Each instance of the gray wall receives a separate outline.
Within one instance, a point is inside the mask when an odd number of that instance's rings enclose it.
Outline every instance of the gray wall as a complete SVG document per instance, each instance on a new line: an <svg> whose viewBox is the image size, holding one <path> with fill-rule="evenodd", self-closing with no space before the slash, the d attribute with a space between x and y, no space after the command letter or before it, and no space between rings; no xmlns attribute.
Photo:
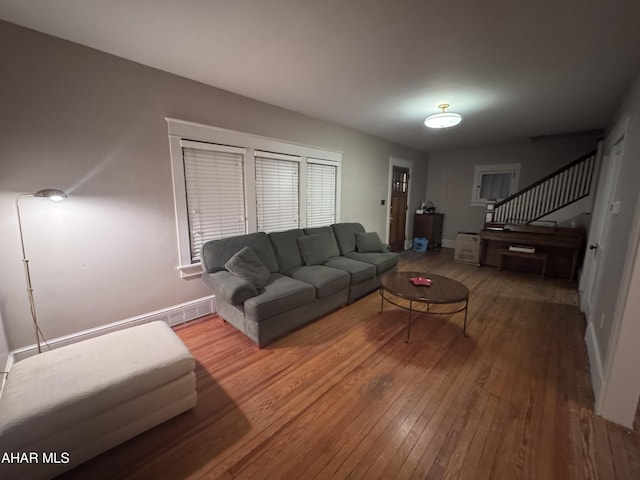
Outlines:
<svg viewBox="0 0 640 480"><path fill-rule="evenodd" d="M57 204L27 197L22 204L27 254L31 267L39 320L46 337L53 338L171 306L211 294L199 280L180 280L177 270L177 246L166 116L344 152L341 221L358 221L383 236L386 228L386 206L380 206L380 199L386 199L390 155L413 162L414 186L409 207L414 210L425 197L427 155L356 131L262 103L0 21L0 55L3 60L3 72L0 76L0 146L0 217L3 231L0 248L0 308L10 349L34 343L24 283L14 205L15 194L56 186L71 192L71 199Z"/></svg>
<svg viewBox="0 0 640 480"><path fill-rule="evenodd" d="M4 371L8 356L9 350L8 344L5 333L1 315L0 316L0 371Z"/></svg>
<svg viewBox="0 0 640 480"><path fill-rule="evenodd" d="M434 203L438 211L445 214L443 239L450 242L455 241L457 232L480 232L484 223L484 207L471 207L471 196L475 165L517 163L521 163L520 188L527 186L584 154L596 148L596 141L600 135L591 133L582 135L574 135L542 139L535 142L524 141L508 144L461 150L431 153L429 157L429 171L427 181L427 199Z"/></svg>

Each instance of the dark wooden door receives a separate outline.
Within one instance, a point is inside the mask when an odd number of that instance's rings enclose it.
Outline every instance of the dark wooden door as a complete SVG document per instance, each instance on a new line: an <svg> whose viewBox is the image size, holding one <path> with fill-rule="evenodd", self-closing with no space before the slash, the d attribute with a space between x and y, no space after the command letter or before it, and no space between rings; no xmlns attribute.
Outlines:
<svg viewBox="0 0 640 480"><path fill-rule="evenodd" d="M395 166L393 166L392 175L392 192L390 210L390 228L389 243L391 250L396 252L404 250L408 196L409 174L409 169Z"/></svg>

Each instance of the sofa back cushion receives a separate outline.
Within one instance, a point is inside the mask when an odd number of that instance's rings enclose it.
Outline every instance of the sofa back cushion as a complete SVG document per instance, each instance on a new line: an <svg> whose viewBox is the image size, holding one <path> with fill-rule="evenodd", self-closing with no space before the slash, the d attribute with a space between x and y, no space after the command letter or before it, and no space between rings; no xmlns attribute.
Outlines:
<svg viewBox="0 0 640 480"><path fill-rule="evenodd" d="M340 256L340 251L333 230L329 225L325 227L321 227L309 228L304 229L305 235L320 235L326 253L329 258Z"/></svg>
<svg viewBox="0 0 640 480"><path fill-rule="evenodd" d="M304 235L303 229L293 229L288 231L278 232L271 232L268 236L271 243L280 272L285 274L294 268L304 265L303 259L298 246L297 238Z"/></svg>
<svg viewBox="0 0 640 480"><path fill-rule="evenodd" d="M304 261L307 266L314 265L323 265L329 258L324 245L323 238L317 234L313 234L311 235L304 235L297 238L299 248Z"/></svg>
<svg viewBox="0 0 640 480"><path fill-rule="evenodd" d="M225 265L229 260L233 256L245 247L250 247L257 255L261 261L271 273L275 273L279 271L275 255L267 234L263 232L258 232L249 234L208 241L203 245L201 253L201 260L204 271L211 273L218 271L225 270Z"/></svg>
<svg viewBox="0 0 640 480"><path fill-rule="evenodd" d="M380 239L377 232L355 232L356 244L356 251L365 253L369 252L385 252L385 246Z"/></svg>
<svg viewBox="0 0 640 480"><path fill-rule="evenodd" d="M338 223L332 225L336 240L340 250L340 254L344 256L356 250L356 238L355 236L356 232L365 232L364 227L359 223Z"/></svg>

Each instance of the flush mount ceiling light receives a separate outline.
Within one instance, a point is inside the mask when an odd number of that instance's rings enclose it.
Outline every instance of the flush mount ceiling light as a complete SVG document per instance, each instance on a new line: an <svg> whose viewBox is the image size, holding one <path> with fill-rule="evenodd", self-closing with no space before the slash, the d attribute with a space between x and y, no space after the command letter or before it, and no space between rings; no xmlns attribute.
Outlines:
<svg viewBox="0 0 640 480"><path fill-rule="evenodd" d="M452 127L457 125L461 122L462 118L460 114L447 112L445 110L451 105L447 104L441 104L437 107L443 111L432 115L426 118L424 122L425 126L430 128L439 129Z"/></svg>

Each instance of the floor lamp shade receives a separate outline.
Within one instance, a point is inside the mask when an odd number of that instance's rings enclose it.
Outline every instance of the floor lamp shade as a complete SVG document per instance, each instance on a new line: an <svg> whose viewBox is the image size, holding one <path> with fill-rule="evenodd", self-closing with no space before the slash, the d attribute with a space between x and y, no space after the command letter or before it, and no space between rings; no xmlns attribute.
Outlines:
<svg viewBox="0 0 640 480"><path fill-rule="evenodd" d="M50 198L53 201L60 201L68 198L68 195L63 191L58 189L54 189L48 188L50 189L43 189L38 191L33 195L36 197Z"/></svg>
<svg viewBox="0 0 640 480"><path fill-rule="evenodd" d="M54 201L60 201L69 197L64 191L58 189L48 188L37 191L34 193L17 195L16 200L16 207L22 254L22 259L24 266L26 288L29 301L32 320L36 338L38 353L41 353L41 338L44 338L38 324L32 287L29 266L29 261L26 256L23 231L20 210L20 200L27 197L33 197L48 198Z"/></svg>

